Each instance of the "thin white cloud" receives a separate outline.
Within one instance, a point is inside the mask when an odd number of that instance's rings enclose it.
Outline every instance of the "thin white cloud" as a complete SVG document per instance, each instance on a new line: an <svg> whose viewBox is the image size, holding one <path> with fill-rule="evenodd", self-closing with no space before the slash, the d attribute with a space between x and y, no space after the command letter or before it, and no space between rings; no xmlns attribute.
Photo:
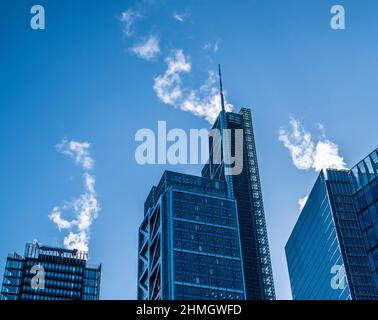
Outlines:
<svg viewBox="0 0 378 320"><path fill-rule="evenodd" d="M160 53L159 40L157 37L150 35L147 39L147 40L141 43L134 45L131 49L137 56L143 59L150 61L152 60Z"/></svg>
<svg viewBox="0 0 378 320"><path fill-rule="evenodd" d="M60 144L57 145L57 150L61 153L69 156L74 159L75 163L80 164L84 171L83 175L84 183L84 193L72 201L60 207L54 207L49 217L58 227L60 231L63 229L69 229L70 231L68 235L64 239L64 245L69 249L76 249L84 251L88 251L88 247L90 232L90 227L94 219L97 218L100 209L95 188L95 176L89 172L94 168L94 162L89 153L90 145L88 142L80 142L63 140ZM71 221L62 218L62 213L67 210L71 211L74 215L74 219L70 220Z"/></svg>
<svg viewBox="0 0 378 320"><path fill-rule="evenodd" d="M188 12L181 13L175 12L173 14L173 18L178 21L181 22L185 22L186 18L190 16L190 13Z"/></svg>
<svg viewBox="0 0 378 320"><path fill-rule="evenodd" d="M122 22L123 28L123 32L126 37L129 37L133 35L134 31L134 25L137 19L141 18L141 14L137 11L132 9L127 9L121 13L120 20Z"/></svg>
<svg viewBox="0 0 378 320"><path fill-rule="evenodd" d="M81 164L84 169L89 170L93 168L94 164L94 160L90 157L89 152L90 145L88 142L84 142L68 141L64 138L61 143L56 146L57 151L63 154L68 155L72 158L73 158L76 164Z"/></svg>
<svg viewBox="0 0 378 320"><path fill-rule="evenodd" d="M206 42L203 46L203 50L208 51L212 51L214 53L218 52L219 48L219 40L215 41L214 43L210 42Z"/></svg>
<svg viewBox="0 0 378 320"><path fill-rule="evenodd" d="M313 169L318 172L323 169L346 169L346 165L343 158L339 154L338 145L327 139L326 140L324 126L320 126L322 133L318 141L314 141L310 132L305 131L299 120L292 118L290 120L291 131L290 132L283 128L280 129L279 135L279 139L290 152L294 165L301 170L306 170Z"/></svg>
<svg viewBox="0 0 378 320"><path fill-rule="evenodd" d="M309 196L307 195L303 197L298 200L299 210L300 211L302 211L307 201Z"/></svg>
<svg viewBox="0 0 378 320"><path fill-rule="evenodd" d="M190 112L197 116L203 117L212 124L220 112L221 106L219 91L216 85L217 78L215 72L211 71L209 72L209 76L204 85L197 90L193 90L183 87L182 82L181 73L191 73L191 63L182 50L176 50L164 60L168 66L164 74L156 77L154 83L154 90L161 101L169 105L180 108L181 110ZM232 105L226 103L226 111L232 111L233 107Z"/></svg>
<svg viewBox="0 0 378 320"><path fill-rule="evenodd" d="M159 99L163 102L174 106L176 103L182 96L181 80L180 73L189 73L191 70L191 63L187 59L184 54L182 50L176 50L173 54L167 57L165 61L168 67L164 74L156 77L154 81L154 89Z"/></svg>
<svg viewBox="0 0 378 320"><path fill-rule="evenodd" d="M204 117L208 122L213 123L218 116L221 109L221 101L220 94L219 90L217 86L217 77L215 71L210 71L208 78L204 85L198 90L191 90L182 102L180 106L182 110L190 112L197 116ZM226 103L225 107L226 111L232 111L234 107L230 104Z"/></svg>

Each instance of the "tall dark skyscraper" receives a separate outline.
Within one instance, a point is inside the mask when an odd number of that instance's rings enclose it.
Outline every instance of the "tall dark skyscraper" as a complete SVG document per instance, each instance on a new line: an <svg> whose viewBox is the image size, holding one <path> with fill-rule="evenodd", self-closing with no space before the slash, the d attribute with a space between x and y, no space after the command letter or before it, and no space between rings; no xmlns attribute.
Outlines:
<svg viewBox="0 0 378 320"><path fill-rule="evenodd" d="M9 255L7 259L3 282L1 293L1 300L98 300L100 293L101 266L92 266L87 264L87 253L76 250L71 250L44 246L35 243L26 245L24 257L15 253Z"/></svg>
<svg viewBox="0 0 378 320"><path fill-rule="evenodd" d="M378 298L377 274L378 258L378 208L377 204L378 196L378 155L376 150L351 170L328 170L321 172L286 245L286 253L293 297L295 299L345 299L362 300Z"/></svg>
<svg viewBox="0 0 378 320"><path fill-rule="evenodd" d="M257 158L254 134L253 130L251 112L246 108L242 108L239 113L228 112L222 111L212 127L221 131L225 129L231 129L233 133L237 129L242 130L243 135L242 148L242 159L238 159L242 164L242 170L240 174L230 175L225 175L226 166L224 153L221 149L221 163L219 164L213 161L215 152L212 144L210 141L210 160L202 171L202 176L217 179L225 180L227 183L228 196L234 198L237 203L243 259L243 264L245 277L246 295L246 299L258 300L275 299L275 294L266 225ZM237 147L235 142L231 144L236 146L231 149L233 153ZM236 137L231 137L232 141ZM235 155L240 157L240 153Z"/></svg>
<svg viewBox="0 0 378 320"><path fill-rule="evenodd" d="M193 208L199 205L201 214L197 217L190 211L186 213L190 220L205 219L210 213L212 216L210 222L215 219L220 219L223 223L219 223L212 229L207 227L206 232L213 241L221 241L222 245L221 262L225 267L218 267L219 259L208 260L208 268L217 274L220 282L210 288L214 291L201 291L201 294L191 294L185 286L181 286L174 294L162 295L158 297L176 299L181 298L204 299L215 298L259 300L270 300L275 299L275 294L269 248L255 143L250 109L242 108L239 113L226 112L222 88L222 81L219 67L221 100L221 111L213 126L213 131L219 132L221 139L215 139L215 136L209 135L209 160L202 170L202 179L188 176L187 181L180 185L181 192L188 192L192 189L196 190L197 196L190 200ZM146 251L144 235L147 236L152 227L147 224L149 214L145 213L145 218L140 230L139 258L138 298L155 299L155 294L146 294L151 288L151 274L143 273L147 265L147 261L151 261L151 251ZM215 184L219 186L215 190L218 194L219 200L212 200L214 208L208 208L202 205L203 199L209 196L199 186L206 182L208 184ZM160 187L153 188L146 202L145 212L152 211L159 197L164 193ZM232 265L235 284L230 283L231 277L223 284L224 270L230 267L229 254L224 253L232 249ZM171 276L171 280L167 279L167 283L162 284L163 288L168 284L172 287L176 280L176 270L164 269L163 274L168 272ZM217 238L224 230L229 230L233 240L232 245ZM230 203L231 208L228 214L233 219L226 221L222 215L226 214L222 208L225 203ZM216 246L210 242L208 252L213 256ZM197 237L193 230L187 229L189 237ZM163 234L169 233L169 228L163 225ZM218 278L214 274L210 274L210 286L213 278ZM171 263L175 269L176 260L171 258ZM225 290L216 292L215 288L224 288ZM231 157L235 162L235 166L231 165ZM228 296L226 292L231 292L233 296ZM198 288L202 288L202 284L198 283ZM170 232L174 234L176 227ZM158 250L166 250L164 246ZM184 233L178 232L177 237ZM235 256L240 250L241 255ZM199 256L190 257L185 255L189 259ZM239 281L241 275L242 286ZM220 185L222 192L218 191ZM179 213L181 209L176 208ZM185 262L190 264L189 260Z"/></svg>

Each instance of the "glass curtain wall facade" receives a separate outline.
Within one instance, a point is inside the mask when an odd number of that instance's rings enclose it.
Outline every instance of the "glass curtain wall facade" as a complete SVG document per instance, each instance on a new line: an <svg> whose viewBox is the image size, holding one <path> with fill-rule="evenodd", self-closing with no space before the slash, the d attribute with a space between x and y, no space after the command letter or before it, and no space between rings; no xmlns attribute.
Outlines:
<svg viewBox="0 0 378 320"><path fill-rule="evenodd" d="M87 264L87 254L79 251L45 246L41 246L36 243L26 245L24 257L15 253L9 255L7 259L3 282L1 293L1 299L6 300L99 300L100 289L101 266L92 266ZM34 280L36 276L38 281Z"/></svg>
<svg viewBox="0 0 378 320"><path fill-rule="evenodd" d="M328 170L321 172L315 185L285 247L293 298L308 300L337 299L369 300L378 298L378 291L373 278L372 272L375 265L373 257L367 249L366 244L367 234L360 224L363 220L361 213L361 208L358 203L358 191L364 193L363 186L357 189L354 180L353 170ZM374 196L369 203L374 205ZM371 195L374 195L370 185ZM364 208L368 207L367 201ZM368 179L371 183L374 179Z"/></svg>
<svg viewBox="0 0 378 320"><path fill-rule="evenodd" d="M334 290L331 286L332 270L333 266L343 266L344 262L333 216L332 210L327 191L324 175L320 174L315 184L285 247L286 254L291 286L292 294L294 300L351 299L350 282L347 278L344 286L338 290Z"/></svg>
<svg viewBox="0 0 378 320"><path fill-rule="evenodd" d="M213 126L213 129L217 129L222 132L225 129L231 129L233 133L238 129L243 130L243 169L241 173L237 175L225 175L224 151L220 148L214 148L210 137L209 163L204 166L202 172L202 176L214 179L226 180L227 184L228 196L236 199L238 211L238 218L240 225L240 234L242 250L246 292L246 298L250 300L268 300L275 299L275 294L267 233L261 187L254 134L253 129L251 111L247 108L241 108L240 113L226 112L222 111ZM222 150L222 160L220 164L214 164L215 150ZM235 153L235 143L231 143L231 153Z"/></svg>
<svg viewBox="0 0 378 320"><path fill-rule="evenodd" d="M350 183L352 191L354 203L358 214L359 222L368 256L370 268L373 275L376 286L378 289L378 149L376 149L363 160L350 170L349 175Z"/></svg>
<svg viewBox="0 0 378 320"><path fill-rule="evenodd" d="M238 230L237 208L235 200L227 196L227 186L225 181L204 178L166 171L157 187L153 187L145 203L145 216L139 230L138 281L138 300L212 299L217 300L236 300L245 299L244 279L240 240Z"/></svg>

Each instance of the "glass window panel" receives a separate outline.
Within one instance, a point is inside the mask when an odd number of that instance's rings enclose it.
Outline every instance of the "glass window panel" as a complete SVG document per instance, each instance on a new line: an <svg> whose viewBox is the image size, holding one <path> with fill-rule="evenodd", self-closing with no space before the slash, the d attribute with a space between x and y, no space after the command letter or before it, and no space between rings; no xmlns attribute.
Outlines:
<svg viewBox="0 0 378 320"><path fill-rule="evenodd" d="M373 165L377 174L378 174L378 155L377 151L375 151L370 155L373 163Z"/></svg>
<svg viewBox="0 0 378 320"><path fill-rule="evenodd" d="M364 162L360 162L358 165L359 173L360 171L360 176L362 184L362 186L366 185L368 182L369 181L368 178L365 165Z"/></svg>
<svg viewBox="0 0 378 320"><path fill-rule="evenodd" d="M375 177L375 173L373 167L373 165L371 161L370 157L367 157L364 161L366 165L368 171L368 175L369 181L373 180Z"/></svg>
<svg viewBox="0 0 378 320"><path fill-rule="evenodd" d="M352 170L353 178L354 176L354 181L356 185L357 189L361 188L361 184L358 172L358 168L356 167L355 166Z"/></svg>

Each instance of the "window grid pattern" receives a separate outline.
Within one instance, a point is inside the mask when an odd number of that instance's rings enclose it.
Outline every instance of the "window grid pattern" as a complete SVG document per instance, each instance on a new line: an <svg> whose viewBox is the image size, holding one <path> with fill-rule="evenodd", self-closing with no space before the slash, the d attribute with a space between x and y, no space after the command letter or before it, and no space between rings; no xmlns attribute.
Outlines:
<svg viewBox="0 0 378 320"><path fill-rule="evenodd" d="M70 254L69 250L56 248L49 248L51 255L47 254L40 254L41 250L37 244L27 244L26 251L33 250L33 255L24 257L17 255L8 257L4 277L2 289L2 299L13 300L99 300L100 284L101 266L91 266L87 265L85 260L68 258L64 255ZM38 276L38 286L32 287L32 279ZM43 268L35 272L32 268L36 266ZM61 257L57 252L63 253ZM77 253L73 251L70 253Z"/></svg>

